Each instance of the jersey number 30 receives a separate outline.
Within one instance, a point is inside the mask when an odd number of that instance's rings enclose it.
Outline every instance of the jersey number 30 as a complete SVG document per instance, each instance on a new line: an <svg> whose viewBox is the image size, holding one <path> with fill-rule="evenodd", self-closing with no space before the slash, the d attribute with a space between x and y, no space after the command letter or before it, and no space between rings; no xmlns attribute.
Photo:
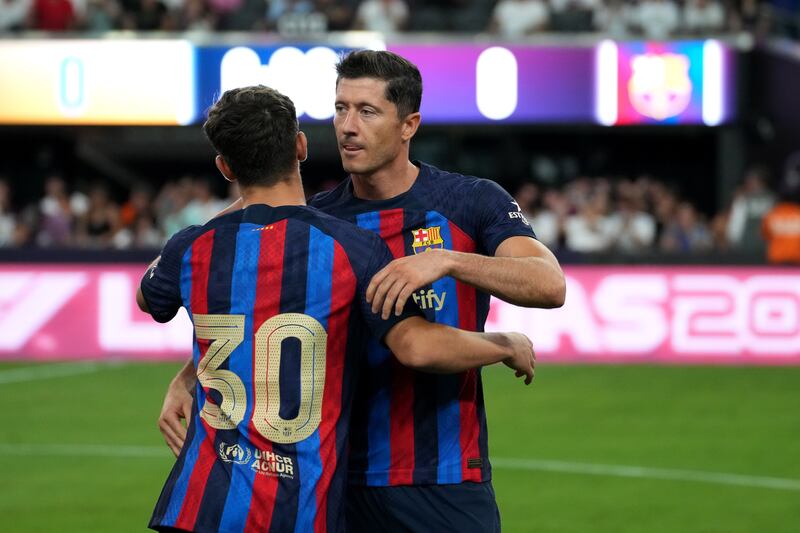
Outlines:
<svg viewBox="0 0 800 533"><path fill-rule="evenodd" d="M252 424L259 433L271 441L279 443L294 443L309 437L320 425L324 385L325 381L327 334L322 325L312 316L296 313L284 313L270 318L259 327L255 335L254 399ZM221 405L216 405L206 399L199 414L212 427L223 430L236 428L244 419L247 406L247 391L240 377L231 371L219 368L244 338L245 315L211 315L195 314L193 318L197 339L211 342L197 369L198 380L204 388L218 391L222 398ZM300 403L298 415L289 421L280 417L281 394L280 387L281 343L287 338L296 338L300 344Z"/></svg>

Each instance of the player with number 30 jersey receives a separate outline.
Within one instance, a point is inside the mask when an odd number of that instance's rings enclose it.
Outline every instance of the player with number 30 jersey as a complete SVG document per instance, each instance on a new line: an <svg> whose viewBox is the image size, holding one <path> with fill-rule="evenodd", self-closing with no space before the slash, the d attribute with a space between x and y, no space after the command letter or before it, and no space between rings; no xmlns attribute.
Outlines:
<svg viewBox="0 0 800 533"><path fill-rule="evenodd" d="M196 375L193 408L187 436L157 504L149 526L160 531L231 532L340 532L345 529L344 496L348 426L355 385L369 336L387 344L401 363L436 372L453 372L502 361L532 379L534 354L529 340L521 334L483 335L426 322L414 304L386 320L371 311L365 295L372 277L393 259L379 236L305 205L298 165L307 155L306 137L299 131L294 107L290 99L265 86L228 90L212 108L203 129L218 152L215 164L227 179L240 182L244 209L176 233L143 277L136 302L159 322L170 321L181 307L186 308L194 327L193 357L189 366Z"/></svg>
<svg viewBox="0 0 800 533"><path fill-rule="evenodd" d="M342 513L326 513L341 506L342 491L328 491L332 483L342 485L344 472L336 466L343 454L357 360L363 353L367 334L380 338L407 315L384 321L369 311L363 293L371 277L392 258L378 237L307 207L257 205L178 234L166 245L159 263L142 279L142 290L154 318L169 321L181 305L189 312L195 327L194 360L198 375L195 408L187 442L168 480L151 524L195 531L249 531L249 526L278 531L314 531L316 521L338 520ZM327 529L337 531L336 523L327 523Z"/></svg>

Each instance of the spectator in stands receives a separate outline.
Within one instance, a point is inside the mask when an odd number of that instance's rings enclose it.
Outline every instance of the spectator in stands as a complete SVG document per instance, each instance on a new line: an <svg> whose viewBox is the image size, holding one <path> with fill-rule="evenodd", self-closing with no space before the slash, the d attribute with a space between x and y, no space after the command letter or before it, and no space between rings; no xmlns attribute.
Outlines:
<svg viewBox="0 0 800 533"><path fill-rule="evenodd" d="M211 186L208 180L204 179L197 179L193 181L191 194L192 198L183 210L181 214L184 226L204 224L210 220L227 206L212 193Z"/></svg>
<svg viewBox="0 0 800 533"><path fill-rule="evenodd" d="M217 18L208 8L205 0L186 0L184 7L172 15L175 17L177 27L181 30L200 33L213 31L217 25ZM262 16L264 10L261 10L256 17L251 17L251 23Z"/></svg>
<svg viewBox="0 0 800 533"><path fill-rule="evenodd" d="M724 210L717 213L711 220L709 227L714 250L721 251L726 251L731 247L727 237L727 230L730 214L729 210Z"/></svg>
<svg viewBox="0 0 800 533"><path fill-rule="evenodd" d="M603 2L598 2L594 11L593 22L595 29L606 34L611 37L621 39L628 37L631 31L631 23L635 20L636 12L636 8L630 3L623 0L610 0Z"/></svg>
<svg viewBox="0 0 800 533"><path fill-rule="evenodd" d="M548 189L543 196L542 205L541 210L534 214L533 221L535 231L540 239L552 249L564 248L564 228L569 213L570 207L563 194L559 191L555 189Z"/></svg>
<svg viewBox="0 0 800 533"><path fill-rule="evenodd" d="M770 263L779 264L791 264L800 265L800 166L788 174L781 189L780 200L766 214L763 220L762 230L764 238L767 244L767 259Z"/></svg>
<svg viewBox="0 0 800 533"><path fill-rule="evenodd" d="M354 7L352 2L342 2L334 0L315 0L315 11L325 16L327 23L327 29L330 31L346 31L352 28L354 21Z"/></svg>
<svg viewBox="0 0 800 533"><path fill-rule="evenodd" d="M759 34L766 33L767 29L764 23L768 21L768 17L765 12L768 8L763 6L759 0L740 0L734 3L735 8L730 10L730 20L729 25L731 30L736 31L747 31Z"/></svg>
<svg viewBox="0 0 800 533"><path fill-rule="evenodd" d="M11 206L11 191L8 182L5 178L0 177L0 247L7 247L16 245L16 218Z"/></svg>
<svg viewBox="0 0 800 533"><path fill-rule="evenodd" d="M34 0L33 6L30 15L31 19L29 25L32 29L47 31L64 31L73 29L75 25L75 12L71 0Z"/></svg>
<svg viewBox="0 0 800 533"><path fill-rule="evenodd" d="M261 30L265 29L264 14L268 4L265 0L205 0L192 6L195 13L193 26L197 29L245 31Z"/></svg>
<svg viewBox="0 0 800 533"><path fill-rule="evenodd" d="M192 199L193 193L193 179L187 176L175 183L169 183L164 186L156 199L156 209L159 221L166 237L170 237L178 231L189 225L184 220L183 215L184 209Z"/></svg>
<svg viewBox="0 0 800 533"><path fill-rule="evenodd" d="M677 5L671 0L642 0L636 11L635 18L635 23L642 32L646 38L655 40L662 39L666 39L678 30L680 23L680 14Z"/></svg>
<svg viewBox="0 0 800 533"><path fill-rule="evenodd" d="M613 227L610 220L606 215L606 199L599 193L583 204L578 214L568 217L564 227L566 246L573 251L583 253L602 252L608 250L612 245L614 241Z"/></svg>
<svg viewBox="0 0 800 533"><path fill-rule="evenodd" d="M103 32L110 31L119 27L120 23L121 11L120 5L114 0L88 0L82 24L85 30L92 32Z"/></svg>
<svg viewBox="0 0 800 533"><path fill-rule="evenodd" d="M110 200L108 191L103 185L95 185L90 191L88 199L88 208L84 214L78 217L76 227L77 231L76 239L77 245L96 248L106 247L111 244L112 237L119 227L119 210L117 205Z"/></svg>
<svg viewBox="0 0 800 533"><path fill-rule="evenodd" d="M452 24L446 28L463 33L475 33L483 31L486 29L487 20L490 20L493 7L493 3L482 0L451 0L450 8L446 13Z"/></svg>
<svg viewBox="0 0 800 533"><path fill-rule="evenodd" d="M167 8L160 0L140 0L136 6L135 11L126 13L123 19L123 25L125 29L134 30L151 31L164 29L164 24L167 13Z"/></svg>
<svg viewBox="0 0 800 533"><path fill-rule="evenodd" d="M643 177L642 180L647 188L647 193L652 206L652 211L655 217L657 226L657 239L661 239L666 229L673 221L677 211L678 203L677 195L662 183L655 181L648 177Z"/></svg>
<svg viewBox="0 0 800 533"><path fill-rule="evenodd" d="M0 0L0 34L9 31L15 31L24 29L28 19L28 14L31 7L31 0Z"/></svg>
<svg viewBox="0 0 800 533"><path fill-rule="evenodd" d="M772 207L775 202L775 195L767 186L767 175L765 170L755 166L747 171L742 186L738 189L731 206L727 234L730 245L734 248L753 251L762 251L764 244L761 235L761 222L763 217Z"/></svg>
<svg viewBox="0 0 800 533"><path fill-rule="evenodd" d="M497 33L503 37L514 38L532 34L546 29L549 23L549 14L547 5L541 0L500 0L494 9L489 27L490 33Z"/></svg>
<svg viewBox="0 0 800 533"><path fill-rule="evenodd" d="M157 248L162 247L165 241L163 233L159 230L153 218L147 214L140 214L129 227L124 227L114 234L112 241L114 247L119 249L140 248Z"/></svg>
<svg viewBox="0 0 800 533"><path fill-rule="evenodd" d="M52 175L45 180L45 195L39 203L39 231L36 239L39 246L61 246L71 244L73 240L72 235L73 214L70 199L67 192L66 185L62 178L57 175Z"/></svg>
<svg viewBox="0 0 800 533"><path fill-rule="evenodd" d="M686 32L697 34L704 34L724 31L726 22L726 16L725 11L721 3L717 0L686 0L683 10L683 25Z"/></svg>
<svg viewBox="0 0 800 533"><path fill-rule="evenodd" d="M120 210L120 226L129 228L132 227L137 219L143 216L155 217L152 206L152 193L149 187L139 185L130 194L128 199L122 206Z"/></svg>
<svg viewBox="0 0 800 533"><path fill-rule="evenodd" d="M654 217L644 211L643 206L630 196L626 196L618 199L617 211L609 217L614 239L613 247L618 250L629 253L638 253L652 248L656 234L656 225Z"/></svg>
<svg viewBox="0 0 800 533"><path fill-rule="evenodd" d="M526 219L530 221L530 217L535 209L535 205L539 199L539 189L537 185L531 182L526 182L519 186L514 196L514 199L519 207L521 212L526 216Z"/></svg>
<svg viewBox="0 0 800 533"><path fill-rule="evenodd" d="M707 227L693 206L687 202L683 202L678 205L675 219L668 224L662 236L660 246L663 251L684 253L709 251L712 247L711 235Z"/></svg>
<svg viewBox="0 0 800 533"><path fill-rule="evenodd" d="M600 1L592 0L549 0L550 12L550 28L555 31L574 32L586 32L592 30L593 13Z"/></svg>
<svg viewBox="0 0 800 533"><path fill-rule="evenodd" d="M407 26L409 14L408 7L404 0L365 0L358 6L354 28L359 29L384 33L395 33L404 30Z"/></svg>
<svg viewBox="0 0 800 533"><path fill-rule="evenodd" d="M289 15L306 15L312 13L314 9L314 4L309 0L271 0L268 5L266 17L267 25L268 29L276 29L280 18Z"/></svg>

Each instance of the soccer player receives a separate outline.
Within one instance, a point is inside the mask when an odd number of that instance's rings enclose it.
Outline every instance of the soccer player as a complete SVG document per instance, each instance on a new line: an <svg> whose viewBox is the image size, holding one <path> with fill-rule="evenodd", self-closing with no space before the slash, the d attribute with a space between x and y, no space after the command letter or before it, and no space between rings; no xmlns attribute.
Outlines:
<svg viewBox="0 0 800 533"><path fill-rule="evenodd" d="M559 307L565 300L565 279L555 256L536 238L520 208L509 194L492 181L445 172L427 164L409 161L409 143L419 127L422 81L418 69L404 58L387 51L354 51L338 63L334 125L343 166L351 176L334 189L311 198L310 205L381 235L396 259L373 278L366 292L374 310L387 317L402 311L405 301L412 298L432 321L469 330L482 332L488 312L490 294L517 305L533 307ZM348 506L348 529L355 532L386 531L500 531L500 520L491 483L487 433L480 370L470 370L458 375L430 375L399 366L384 346L374 342L370 346L368 375L357 395L351 430Z"/></svg>
<svg viewBox="0 0 800 533"><path fill-rule="evenodd" d="M392 259L387 246L374 234L305 206L299 164L307 155L306 138L299 130L292 101L274 90L261 86L227 91L212 108L203 129L218 153L215 164L225 177L240 184L244 208L203 225L186 228L173 236L144 276L136 298L141 308L161 322L172 319L181 306L187 309L195 329L192 365L198 380L187 438L154 511L149 527L162 531L235 532L343 531L344 522L343 496L346 480L346 449L349 418L359 362L367 357L367 338L384 343L403 364L435 372L451 372L502 361L532 380L534 354L529 340L521 334L483 334L463 331L428 322L414 306L385 320L373 313L365 300L368 281Z"/></svg>

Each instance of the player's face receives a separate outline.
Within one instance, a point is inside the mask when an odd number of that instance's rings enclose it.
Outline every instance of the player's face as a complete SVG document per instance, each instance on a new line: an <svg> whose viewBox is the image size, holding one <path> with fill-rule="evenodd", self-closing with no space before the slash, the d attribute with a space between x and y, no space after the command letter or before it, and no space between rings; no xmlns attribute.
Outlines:
<svg viewBox="0 0 800 533"><path fill-rule="evenodd" d="M397 107L385 97L386 82L372 78L358 78L356 79L341 79L338 84L336 94L334 125L343 166L346 171L353 174L368 175L388 166L399 157L408 157L403 151L403 125L398 116Z"/></svg>

